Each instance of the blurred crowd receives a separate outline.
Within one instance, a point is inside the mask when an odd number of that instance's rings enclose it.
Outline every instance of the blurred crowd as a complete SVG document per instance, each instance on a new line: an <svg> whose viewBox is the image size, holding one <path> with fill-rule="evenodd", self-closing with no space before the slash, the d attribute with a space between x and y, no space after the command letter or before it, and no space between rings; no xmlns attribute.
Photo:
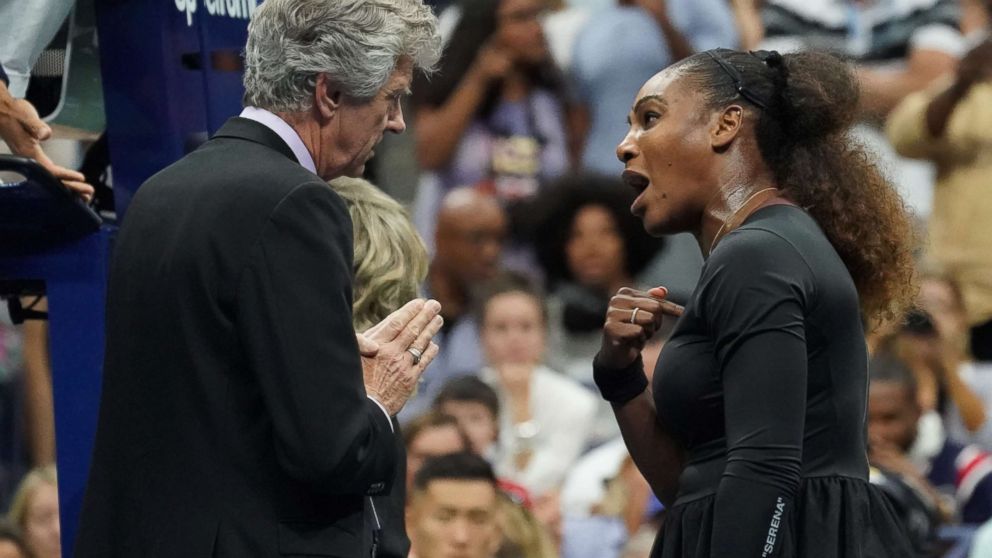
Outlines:
<svg viewBox="0 0 992 558"><path fill-rule="evenodd" d="M415 558L432 558L454 548L471 557L633 558L646 556L666 513L627 453L608 404L599 398L592 383L592 366L609 297L621 286L667 286L676 302L687 298L703 264L693 237L650 238L628 210L635 194L618 179L622 166L615 155L635 93L651 74L695 52L716 48L832 51L852 61L862 84L861 119L853 132L876 151L918 220L919 301L911 314L866 327L871 355L868 420L872 480L889 494L921 556L992 556L992 195L992 43L988 34L992 1L970 0L436 0L446 46L438 73L415 83L407 106L410 134L383 143L366 181L346 179L331 184L349 203L355 226L355 326L360 331L417 294L439 300L445 322L438 356L400 418L407 451L407 526ZM0 528L0 556L58 557L53 438L44 333L0 321L0 501L10 503L9 524ZM664 331L643 354L648 374L663 355ZM408 209L381 191L410 202Z"/></svg>

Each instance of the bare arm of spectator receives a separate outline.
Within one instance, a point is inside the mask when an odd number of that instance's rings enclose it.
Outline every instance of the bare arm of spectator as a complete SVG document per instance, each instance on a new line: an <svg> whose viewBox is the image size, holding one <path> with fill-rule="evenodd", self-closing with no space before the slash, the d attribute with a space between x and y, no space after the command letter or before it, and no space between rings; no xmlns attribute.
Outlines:
<svg viewBox="0 0 992 558"><path fill-rule="evenodd" d="M511 73L513 66L512 58L493 44L483 47L472 66L444 104L438 107L421 106L417 108L416 124L415 129L418 161L423 169L435 170L445 167L452 157L466 129L470 124L485 98L492 83L506 77Z"/></svg>
<svg viewBox="0 0 992 558"><path fill-rule="evenodd" d="M694 50L684 35L674 24L668 14L667 0L635 0L635 4L639 6L649 13L659 26L670 51L673 63L693 54Z"/></svg>
<svg viewBox="0 0 992 558"><path fill-rule="evenodd" d="M977 94L976 89L987 93L987 86L983 83L992 75L982 66L992 64L992 47L987 43L983 43L964 56L956 75L940 82L930 89L910 95L891 112L885 129L889 139L898 153L903 156L941 161L950 157L965 158L975 155L985 148L989 131L992 127L992 111L988 110L988 97L984 94Z"/></svg>
<svg viewBox="0 0 992 558"><path fill-rule="evenodd" d="M85 177L80 173L55 164L51 160L43 151L40 142L51 137L51 129L39 117L34 107L26 99L14 99L7 90L7 85L0 81L0 137L14 154L34 159L79 196L88 201L93 198L94 188L85 182Z"/></svg>
<svg viewBox="0 0 992 558"><path fill-rule="evenodd" d="M867 68L858 68L857 73L861 83L862 92L861 109L866 116L874 118L883 118L906 96L927 87L937 78L954 70L957 61L954 56L944 51L925 49L915 49L910 53L905 70L891 70Z"/></svg>
<svg viewBox="0 0 992 558"><path fill-rule="evenodd" d="M730 0L740 38L739 42L742 50L752 50L757 48L764 38L764 28L759 9L759 0Z"/></svg>
<svg viewBox="0 0 992 558"><path fill-rule="evenodd" d="M24 411L30 457L33 466L42 466L55 462L55 439L54 410L51 371L48 348L48 322L28 319L22 326L24 345ZM47 302L43 299L34 308L43 311L47 309Z"/></svg>
<svg viewBox="0 0 992 558"><path fill-rule="evenodd" d="M976 83L992 78L992 41L986 40L970 51L960 62L954 83L931 101L927 108L926 115L926 121L928 130L932 136L937 137L943 136L951 115L960 102Z"/></svg>

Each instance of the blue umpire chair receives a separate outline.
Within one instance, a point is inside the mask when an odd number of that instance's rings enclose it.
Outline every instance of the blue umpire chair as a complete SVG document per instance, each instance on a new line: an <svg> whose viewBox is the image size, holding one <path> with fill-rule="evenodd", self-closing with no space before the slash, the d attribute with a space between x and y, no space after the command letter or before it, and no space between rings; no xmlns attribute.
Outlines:
<svg viewBox="0 0 992 558"><path fill-rule="evenodd" d="M98 413L104 345L104 319L108 271L116 225L124 216L132 196L147 178L194 149L240 109L243 94L241 52L246 41L248 17L261 0L170 0L165 2L96 0L95 11L100 51L100 75L113 180L113 194L116 216L104 222L96 212L74 197L54 177L30 159L0 155L0 294L9 304L14 319L48 319L54 396L62 546L64 556L71 556L88 473ZM41 296L48 297L47 316L32 310L31 301ZM79 0L74 17L92 6L90 0Z"/></svg>
<svg viewBox="0 0 992 558"><path fill-rule="evenodd" d="M0 156L0 295L7 299L15 321L47 318L49 322L54 403L56 411L57 463L60 473L60 501L62 514L71 535L81 504L96 421L104 343L103 329L105 289L112 228L103 225L100 217L65 188L61 182L32 160L13 156ZM48 299L48 313L42 314L33 310L29 301L42 296Z"/></svg>

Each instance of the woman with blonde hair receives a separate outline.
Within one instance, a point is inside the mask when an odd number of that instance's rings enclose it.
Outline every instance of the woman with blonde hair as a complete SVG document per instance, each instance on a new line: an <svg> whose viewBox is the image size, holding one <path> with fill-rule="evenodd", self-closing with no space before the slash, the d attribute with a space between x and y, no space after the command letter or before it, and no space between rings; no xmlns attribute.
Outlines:
<svg viewBox="0 0 992 558"><path fill-rule="evenodd" d="M61 558L60 528L56 470L54 464L33 469L23 478L16 491L7 516L8 520L19 528L27 547L34 558Z"/></svg>
<svg viewBox="0 0 992 558"><path fill-rule="evenodd" d="M330 187L346 202L353 224L353 324L355 331L362 332L383 320L391 313L418 296L419 287L426 276L429 262L425 246L412 224L409 215L402 205L366 180L355 178L343 177L330 181ZM383 524L402 524L404 519L403 498L407 482L403 474L404 468L399 468L390 493L368 498L370 512ZM410 542L396 530L386 530L379 542L377 556L388 558L408 556ZM404 451L402 442L398 442L398 449ZM394 428L400 428L394 417Z"/></svg>
<svg viewBox="0 0 992 558"><path fill-rule="evenodd" d="M363 331L379 322L411 299L417 298L420 284L425 279L429 261L424 243L412 224L408 213L401 204L364 179L344 177L330 181L331 188L346 201L353 223L354 245L353 320L356 331Z"/></svg>

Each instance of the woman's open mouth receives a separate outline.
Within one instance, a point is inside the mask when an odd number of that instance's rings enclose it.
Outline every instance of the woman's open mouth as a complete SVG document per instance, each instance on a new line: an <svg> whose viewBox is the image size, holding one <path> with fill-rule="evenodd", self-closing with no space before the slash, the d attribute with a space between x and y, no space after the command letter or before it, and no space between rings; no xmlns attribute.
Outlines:
<svg viewBox="0 0 992 558"><path fill-rule="evenodd" d="M621 176L622 180L629 186L633 188L638 194L642 193L648 186L650 184L650 180L643 174L630 169L625 169Z"/></svg>
<svg viewBox="0 0 992 558"><path fill-rule="evenodd" d="M625 169L621 176L624 183L633 188L638 195L631 206L630 210L632 214L640 217L642 213L641 203L643 194L650 184L649 178L643 174L630 169Z"/></svg>

